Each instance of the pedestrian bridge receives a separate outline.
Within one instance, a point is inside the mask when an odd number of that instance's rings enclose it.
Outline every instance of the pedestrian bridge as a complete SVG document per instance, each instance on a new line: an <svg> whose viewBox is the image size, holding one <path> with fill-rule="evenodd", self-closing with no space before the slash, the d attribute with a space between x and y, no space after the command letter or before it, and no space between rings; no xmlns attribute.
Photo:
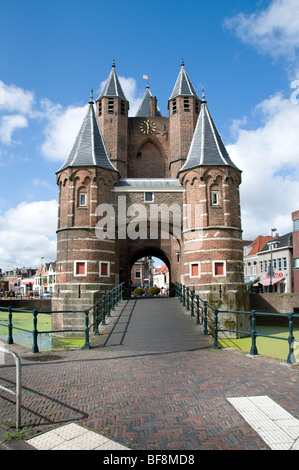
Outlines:
<svg viewBox="0 0 299 470"><path fill-rule="evenodd" d="M100 327L100 336L91 335L91 347L103 346L106 349L116 350L156 352L175 351L185 351L196 350L202 348L208 348L212 346L212 337L203 335L203 326L196 324L196 320L180 303L176 298L160 297L155 298L145 298L131 299L122 301L116 310L111 313L111 317L106 318L106 325Z"/></svg>

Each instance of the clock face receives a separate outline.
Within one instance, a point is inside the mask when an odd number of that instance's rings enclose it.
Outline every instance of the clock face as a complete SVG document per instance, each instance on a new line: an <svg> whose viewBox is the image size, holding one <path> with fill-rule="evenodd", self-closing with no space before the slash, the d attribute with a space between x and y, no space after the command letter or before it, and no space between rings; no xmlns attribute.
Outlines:
<svg viewBox="0 0 299 470"><path fill-rule="evenodd" d="M143 134L147 135L152 134L155 132L156 132L156 126L155 122L152 121L148 119L144 121L143 121L140 126L140 130Z"/></svg>

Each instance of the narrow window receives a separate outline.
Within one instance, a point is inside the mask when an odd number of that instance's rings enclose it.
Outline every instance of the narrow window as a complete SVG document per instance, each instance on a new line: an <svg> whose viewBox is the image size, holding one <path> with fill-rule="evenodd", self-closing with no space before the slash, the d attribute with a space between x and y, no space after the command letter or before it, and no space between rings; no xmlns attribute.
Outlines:
<svg viewBox="0 0 299 470"><path fill-rule="evenodd" d="M75 275L80 276L85 276L86 274L86 262L82 261L84 262L79 261L75 261Z"/></svg>
<svg viewBox="0 0 299 470"><path fill-rule="evenodd" d="M190 111L189 99L188 98L184 98L184 111L186 112Z"/></svg>
<svg viewBox="0 0 299 470"><path fill-rule="evenodd" d="M125 115L125 103L122 99L121 104L121 115Z"/></svg>
<svg viewBox="0 0 299 470"><path fill-rule="evenodd" d="M102 101L101 99L98 103L98 115L101 116L102 114Z"/></svg>
<svg viewBox="0 0 299 470"><path fill-rule="evenodd" d="M225 275L225 271L224 262L216 261L218 262L214 262L214 276L223 276ZM249 276L251 273L251 266L250 266L248 274Z"/></svg>
<svg viewBox="0 0 299 470"><path fill-rule="evenodd" d="M197 261L196 263L190 263L190 277L200 277L200 265Z"/></svg>
<svg viewBox="0 0 299 470"><path fill-rule="evenodd" d="M114 100L112 99L108 99L108 112L109 114L113 114L114 110Z"/></svg>
<svg viewBox="0 0 299 470"><path fill-rule="evenodd" d="M199 103L197 99L195 102L195 111L198 115L199 113Z"/></svg>
<svg viewBox="0 0 299 470"><path fill-rule="evenodd" d="M85 207L86 205L86 194L84 193L80 193L79 196L79 206L81 207Z"/></svg>
<svg viewBox="0 0 299 470"><path fill-rule="evenodd" d="M141 277L141 272L140 268L136 268L138 269L135 269L135 277L136 279L140 279Z"/></svg>
<svg viewBox="0 0 299 470"><path fill-rule="evenodd" d="M176 104L176 99L174 99L172 103L172 112L174 115L177 111Z"/></svg>
<svg viewBox="0 0 299 470"><path fill-rule="evenodd" d="M299 219L297 219L293 221L293 231L298 231L299 229Z"/></svg>
<svg viewBox="0 0 299 470"><path fill-rule="evenodd" d="M214 206L218 206L219 204L219 192L217 191L211 191L211 205Z"/></svg>
<svg viewBox="0 0 299 470"><path fill-rule="evenodd" d="M110 262L100 261L99 266L99 273L101 277L109 277L110 275Z"/></svg>
<svg viewBox="0 0 299 470"><path fill-rule="evenodd" d="M145 192L144 195L144 201L147 202L153 202L153 193L151 192Z"/></svg>

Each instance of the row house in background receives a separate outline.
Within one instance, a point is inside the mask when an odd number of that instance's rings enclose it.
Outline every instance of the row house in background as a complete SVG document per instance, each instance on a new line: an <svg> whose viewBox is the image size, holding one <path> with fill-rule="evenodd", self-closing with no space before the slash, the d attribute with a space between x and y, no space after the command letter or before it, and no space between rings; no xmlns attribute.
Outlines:
<svg viewBox="0 0 299 470"><path fill-rule="evenodd" d="M27 294L28 292L33 290L34 280L34 275L37 269L22 267L24 268L17 268L3 272L1 274L0 281L0 291L7 291L14 295L20 295Z"/></svg>
<svg viewBox="0 0 299 470"><path fill-rule="evenodd" d="M293 256L294 276L294 293L299 293L299 210L296 211L292 213L293 231Z"/></svg>
<svg viewBox="0 0 299 470"><path fill-rule="evenodd" d="M156 268L155 267L155 271L153 281L154 286L160 288L162 294L167 294L169 291L170 280L169 275L169 271L168 266L164 264L163 266Z"/></svg>
<svg viewBox="0 0 299 470"><path fill-rule="evenodd" d="M140 259L135 262L131 269L131 289L134 289L138 287L147 288L153 286L153 276L154 272L153 261L150 255L149 257L144 257Z"/></svg>
<svg viewBox="0 0 299 470"><path fill-rule="evenodd" d="M56 262L49 262L51 263L46 263L39 268L36 272L34 279L34 285L33 289L34 293L39 295L43 292L47 291L53 293L54 293L56 281Z"/></svg>
<svg viewBox="0 0 299 470"><path fill-rule="evenodd" d="M248 284L256 280L253 286L262 292L271 292L271 285L273 292L284 293L294 293L293 270L293 234L291 232L281 236L277 234L272 238L271 236L259 236L252 242L248 245L244 245L244 268L245 282Z"/></svg>

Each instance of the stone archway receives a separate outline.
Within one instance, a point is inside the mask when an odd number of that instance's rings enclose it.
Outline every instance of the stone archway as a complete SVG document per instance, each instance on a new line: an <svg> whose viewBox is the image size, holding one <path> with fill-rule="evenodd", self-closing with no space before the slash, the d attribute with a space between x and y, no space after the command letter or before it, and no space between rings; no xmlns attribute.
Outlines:
<svg viewBox="0 0 299 470"><path fill-rule="evenodd" d="M155 257L161 259L166 265L169 271L169 288L171 285L171 262L165 252L164 252L160 249L156 247L150 246L145 247L140 250L136 251L132 256L130 260L128 268L129 274L130 275L131 274L131 270L133 266L136 262L137 261L142 258L152 256L150 257ZM171 289L169 289L169 292L171 292Z"/></svg>

